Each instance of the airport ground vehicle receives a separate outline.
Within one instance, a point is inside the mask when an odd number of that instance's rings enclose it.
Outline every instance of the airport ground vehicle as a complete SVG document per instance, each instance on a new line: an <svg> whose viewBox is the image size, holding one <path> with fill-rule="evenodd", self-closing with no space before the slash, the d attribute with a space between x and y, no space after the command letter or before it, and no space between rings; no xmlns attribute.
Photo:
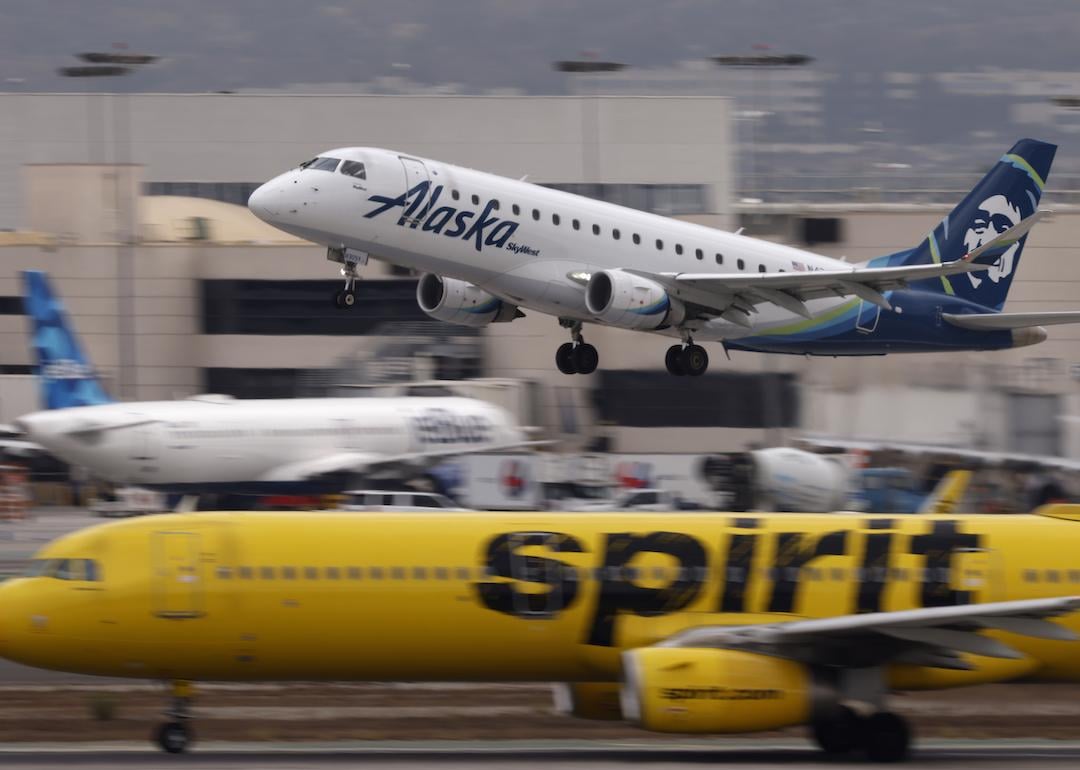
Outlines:
<svg viewBox="0 0 1080 770"><path fill-rule="evenodd" d="M157 740L168 751L183 751L190 743L191 680L333 680L556 681L567 683L572 713L585 717L609 715L593 708L598 691L621 702L621 716L650 731L731 734L807 724L823 749L836 755L861 750L874 760L898 760L909 752L911 729L887 708L891 692L1014 680L1080 681L1080 564L1080 506L1050 506L1028 516L937 515L892 517L856 514L572 513L222 513L172 514L108 523L62 537L40 550L25 575L0 585L0 655L26 664L82 673L173 681L175 698Z"/></svg>
<svg viewBox="0 0 1080 770"><path fill-rule="evenodd" d="M865 355L952 350L995 350L1035 344L1047 338L1043 325L1080 322L1080 313L1001 313L1028 232L1042 215L1038 206L1056 150L1055 145L1024 138L1008 150L966 197L913 248L855 265L799 249L681 221L387 149L359 147L332 149L263 184L248 199L251 212L279 229L328 247L327 258L342 265L345 286L333 296L338 308L352 308L358 271L370 254L424 273L416 289L419 307L437 320L474 327L510 322L523 315L522 308L555 316L571 337L556 352L555 364L563 374L591 373L599 366L599 351L583 339L583 324L598 324L665 335L679 341L667 350L664 364L673 376L699 376L709 368L708 352L694 341L721 340L727 349L818 355Z"/></svg>
<svg viewBox="0 0 1080 770"><path fill-rule="evenodd" d="M351 490L344 493L345 500L340 509L347 511L431 511L435 510L450 511L465 511L469 509L460 507L445 495L429 492L381 490Z"/></svg>

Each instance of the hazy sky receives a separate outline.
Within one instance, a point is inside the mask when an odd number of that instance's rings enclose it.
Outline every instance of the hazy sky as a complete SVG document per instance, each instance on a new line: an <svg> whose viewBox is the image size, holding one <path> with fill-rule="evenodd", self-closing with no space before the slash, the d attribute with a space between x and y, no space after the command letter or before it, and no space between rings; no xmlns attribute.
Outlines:
<svg viewBox="0 0 1080 770"><path fill-rule="evenodd" d="M638 66L658 66L713 54L749 51L753 43L769 44L778 51L810 54L821 69L936 71L1001 67L1073 70L1077 65L1074 42L1080 38L1080 4L1072 0L739 0L411 0L314 2L287 0L0 0L0 88L7 90L83 90L87 85L57 77L56 68L75 63L72 53L126 43L131 50L160 54L164 61L131 77L111 80L111 89L194 91L278 86L292 82L358 82L403 73L422 83L460 82L472 90L506 87L532 92L562 92L562 80L549 66L554 59L576 57L584 51Z"/></svg>

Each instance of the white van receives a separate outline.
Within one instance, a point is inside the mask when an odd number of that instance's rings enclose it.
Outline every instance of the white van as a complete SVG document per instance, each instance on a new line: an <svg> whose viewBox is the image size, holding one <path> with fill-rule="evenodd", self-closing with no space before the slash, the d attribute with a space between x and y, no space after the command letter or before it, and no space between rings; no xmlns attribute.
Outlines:
<svg viewBox="0 0 1080 770"><path fill-rule="evenodd" d="M340 509L348 511L370 511L374 512L385 511L466 511L471 510L460 507L446 496L436 493L408 491L353 490L344 493L346 499Z"/></svg>

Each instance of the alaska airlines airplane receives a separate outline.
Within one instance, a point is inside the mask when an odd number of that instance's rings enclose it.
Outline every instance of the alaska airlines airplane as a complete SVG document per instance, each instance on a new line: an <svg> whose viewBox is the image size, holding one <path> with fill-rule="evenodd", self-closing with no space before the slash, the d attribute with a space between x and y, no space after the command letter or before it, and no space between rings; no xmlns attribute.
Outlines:
<svg viewBox="0 0 1080 770"><path fill-rule="evenodd" d="M328 247L328 259L342 263L345 286L333 299L339 307L352 307L357 270L371 253L423 273L416 290L420 307L435 319L476 327L515 320L524 308L556 316L572 337L556 353L556 366L566 374L594 372L599 360L596 349L583 341L582 327L589 323L653 332L682 340L665 354L666 368L674 375L701 375L708 369L708 353L693 341L720 340L726 349L833 356L962 350L994 350L1035 344L1047 338L1042 325L1080 322L1080 313L1001 313L1029 230L1044 213L1037 209L1057 146L1025 138L1014 145L951 213L916 247L856 265L793 248L684 222L390 150L348 147L329 151L265 183L249 197L253 214L282 230Z"/></svg>
<svg viewBox="0 0 1080 770"><path fill-rule="evenodd" d="M911 729L887 707L891 691L934 689L1014 680L1080 682L1080 567L1080 506L1051 506L1030 515L889 517L854 514L557 514L439 513L170 514L101 525L62 537L38 552L25 575L0 585L0 655L20 663L72 672L173 681L173 702L156 738L167 752L183 751L189 744L192 680L518 681L561 682L562 708L578 717L625 719L647 730L676 733L741 733L808 724L818 745L833 755L861 751L874 760L896 761L909 752Z"/></svg>
<svg viewBox="0 0 1080 770"><path fill-rule="evenodd" d="M71 327L61 301L53 294L44 272L26 271L25 309L33 325L33 342L46 410L16 419L15 428L65 462L83 466L107 481L192 493L225 492L259 494L284 490L341 491L358 475L417 469L454 456L522 447L531 444L507 411L482 401L464 398L370 398L246 400L210 395L178 401L113 403L102 386Z"/></svg>

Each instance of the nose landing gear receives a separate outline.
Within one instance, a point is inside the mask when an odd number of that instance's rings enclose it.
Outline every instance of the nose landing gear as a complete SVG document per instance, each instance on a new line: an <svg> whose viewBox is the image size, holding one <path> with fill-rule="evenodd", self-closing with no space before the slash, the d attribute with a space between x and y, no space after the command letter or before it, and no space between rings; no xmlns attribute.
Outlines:
<svg viewBox="0 0 1080 770"><path fill-rule="evenodd" d="M190 726L190 705L194 692L193 683L185 681L174 681L171 686L172 699L169 708L163 713L167 721L159 725L154 732L153 740L163 751L173 754L186 753L195 739Z"/></svg>
<svg viewBox="0 0 1080 770"><path fill-rule="evenodd" d="M359 279L358 268L366 265L368 261L368 254L364 252L358 252L350 249L328 248L327 253L327 259L342 264L340 272L344 279L344 288L334 293L333 298L333 305L340 309L351 309L354 305L356 300L355 287L356 283Z"/></svg>
<svg viewBox="0 0 1080 770"><path fill-rule="evenodd" d="M559 371L565 374L592 374L598 366L599 357L597 349L584 341L581 331L582 323L560 319L560 323L571 329L572 342L565 343L559 347L556 353L556 364Z"/></svg>

